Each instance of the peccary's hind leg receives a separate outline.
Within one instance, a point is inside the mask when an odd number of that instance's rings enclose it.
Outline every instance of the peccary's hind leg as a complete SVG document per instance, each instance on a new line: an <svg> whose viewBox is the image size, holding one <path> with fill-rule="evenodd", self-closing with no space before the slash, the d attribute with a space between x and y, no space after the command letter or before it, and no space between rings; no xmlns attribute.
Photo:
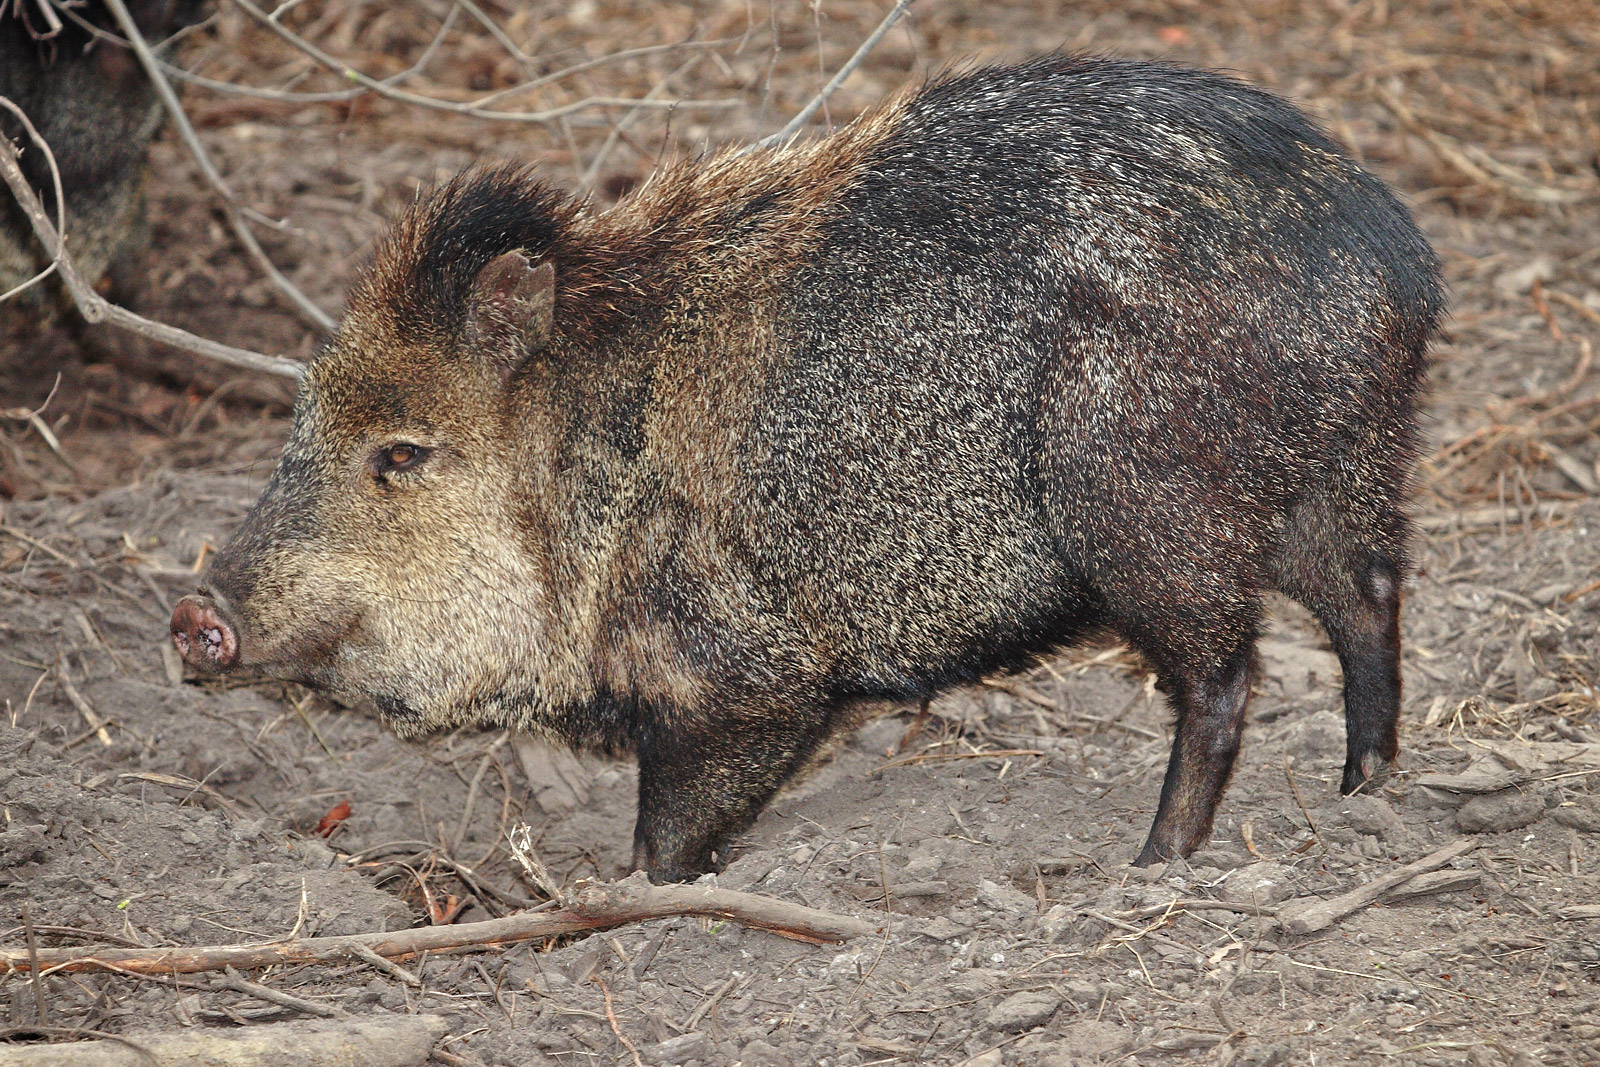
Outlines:
<svg viewBox="0 0 1600 1067"><path fill-rule="evenodd" d="M1347 758L1339 790L1347 795L1383 778L1397 757L1401 688L1399 619L1401 572L1396 551L1373 546L1373 541L1403 543L1403 520L1394 512L1375 534L1359 535L1349 532L1346 523L1360 510L1327 498L1307 500L1291 517L1289 531L1278 566L1278 588L1306 605L1323 625L1342 667L1347 735Z"/></svg>
<svg viewBox="0 0 1600 1067"><path fill-rule="evenodd" d="M1254 669L1255 626L1253 620L1239 639L1224 648L1222 655L1181 654L1158 640L1131 638L1154 662L1176 712L1175 736L1155 818L1149 837L1134 865L1141 867L1189 854L1210 838L1215 812L1232 772L1239 749Z"/></svg>
<svg viewBox="0 0 1600 1067"><path fill-rule="evenodd" d="M1350 794L1383 777L1398 755L1398 725L1401 697L1399 610L1400 572L1388 559L1370 559L1359 578L1363 594L1361 606L1338 619L1323 619L1341 664L1345 682L1345 706L1347 729L1347 758L1340 786L1341 793Z"/></svg>
<svg viewBox="0 0 1600 1067"><path fill-rule="evenodd" d="M820 713L809 717L799 709L784 708L781 714L770 711L756 715L708 722L669 722L646 731L638 740L639 792L633 863L658 883L691 880L728 860L724 851L728 838L747 828L776 790L804 764L827 734L827 715Z"/></svg>

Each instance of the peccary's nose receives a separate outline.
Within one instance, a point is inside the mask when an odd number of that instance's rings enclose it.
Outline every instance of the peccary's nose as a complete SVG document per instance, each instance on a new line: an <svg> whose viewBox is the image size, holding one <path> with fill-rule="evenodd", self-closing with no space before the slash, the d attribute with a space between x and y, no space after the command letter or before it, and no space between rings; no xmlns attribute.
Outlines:
<svg viewBox="0 0 1600 1067"><path fill-rule="evenodd" d="M183 598L175 607L170 626L173 641L182 658L193 667L224 672L237 664L239 646L237 630L212 598L204 595L191 595Z"/></svg>

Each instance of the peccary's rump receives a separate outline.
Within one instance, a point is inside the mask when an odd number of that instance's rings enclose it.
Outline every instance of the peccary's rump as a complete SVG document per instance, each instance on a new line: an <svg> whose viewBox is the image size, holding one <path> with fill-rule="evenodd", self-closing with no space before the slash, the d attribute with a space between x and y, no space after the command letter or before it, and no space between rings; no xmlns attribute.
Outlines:
<svg viewBox="0 0 1600 1067"><path fill-rule="evenodd" d="M311 367L281 461L256 508L173 619L175 640L197 666L247 665L372 700L404 735L472 721L637 752L641 778L634 859L660 878L698 873L863 700L912 700L1042 656L1096 628L1117 632L1151 661L1177 711L1176 741L1142 863L1190 851L1206 839L1239 743L1264 590L1301 599L1324 623L1344 667L1349 740L1343 789L1358 789L1395 757L1399 690L1397 613L1408 526L1400 508L1414 453L1414 406L1442 300L1435 258L1397 201L1288 104L1217 74L1106 59L1055 57L942 78L820 141L667 169L614 211L592 215L512 166L468 171L402 218L354 295L339 335Z"/></svg>

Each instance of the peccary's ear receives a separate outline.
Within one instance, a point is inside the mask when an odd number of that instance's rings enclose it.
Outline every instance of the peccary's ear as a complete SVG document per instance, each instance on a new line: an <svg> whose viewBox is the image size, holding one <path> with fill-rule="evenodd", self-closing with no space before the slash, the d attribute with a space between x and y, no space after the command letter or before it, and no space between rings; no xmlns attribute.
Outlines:
<svg viewBox="0 0 1600 1067"><path fill-rule="evenodd" d="M468 317L468 340L508 378L526 358L549 343L555 305L555 266L547 260L535 266L523 251L515 250L503 254L490 261L480 272L474 283Z"/></svg>

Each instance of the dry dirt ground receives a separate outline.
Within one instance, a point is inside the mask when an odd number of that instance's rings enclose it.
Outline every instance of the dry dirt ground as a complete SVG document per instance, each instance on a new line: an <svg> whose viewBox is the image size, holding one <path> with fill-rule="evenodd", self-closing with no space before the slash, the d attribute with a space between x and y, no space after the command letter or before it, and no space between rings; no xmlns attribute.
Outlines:
<svg viewBox="0 0 1600 1067"><path fill-rule="evenodd" d="M1243 753L1211 845L1185 863L1133 871L1166 758L1170 721L1142 666L1114 647L1079 649L1027 675L945 695L912 737L913 708L867 726L760 818L719 883L872 919L881 935L827 948L697 919L660 920L578 940L412 960L420 989L361 964L269 970L253 977L274 989L370 1018L418 1011L448 1018L439 1061L472 1064L1365 1064L1389 1062L1507 1067L1600 1061L1600 923L1592 907L1600 884L1600 724L1596 714L1600 381L1589 362L1600 335L1600 13L1591 0L1272 0L1051 4L922 0L831 102L827 121L847 120L893 87L953 60L1015 56L1064 45L1228 67L1305 105L1408 198L1446 262L1454 310L1428 415L1429 453L1418 488L1419 566L1406 598L1404 770L1375 798L1341 799L1334 790L1343 753L1337 664L1306 614L1275 607ZM65 322L13 330L0 351L0 409L44 407L60 456L23 419L0 422L0 944L22 947L24 904L40 944L198 945L410 927L457 906L459 922L501 914L541 895L515 872L502 842L508 824L531 823L539 853L562 882L625 873L634 803L632 766L591 757L528 776L513 744L476 732L402 744L372 720L285 685L195 683L164 654L168 608L257 494L285 430L284 387ZM808 99L884 13L878 3L480 3L523 59L460 8L430 63L403 85L458 100L619 49L700 40L573 73L511 103L546 108L589 95L682 98L710 106L582 111L557 124L491 122L364 97L352 103L279 102L191 88L184 99L203 139L286 273L332 312L384 219L426 185L479 155L537 157L558 182L613 200L665 157L771 132ZM232 244L188 154L169 134L153 146L149 212L155 238L138 308L233 344L305 357L319 342ZM259 1025L298 1014L198 975L173 981L58 973L41 984L0 975L10 1041L37 1040L36 993L52 1026L116 1033ZM425 50L450 5L308 0L286 23L377 77L403 71ZM321 92L343 85L229 8L185 43L184 64L214 79ZM1284 930L1279 905L1342 893L1461 838L1476 848L1315 935ZM351 814L325 841L315 824L343 801Z"/></svg>

